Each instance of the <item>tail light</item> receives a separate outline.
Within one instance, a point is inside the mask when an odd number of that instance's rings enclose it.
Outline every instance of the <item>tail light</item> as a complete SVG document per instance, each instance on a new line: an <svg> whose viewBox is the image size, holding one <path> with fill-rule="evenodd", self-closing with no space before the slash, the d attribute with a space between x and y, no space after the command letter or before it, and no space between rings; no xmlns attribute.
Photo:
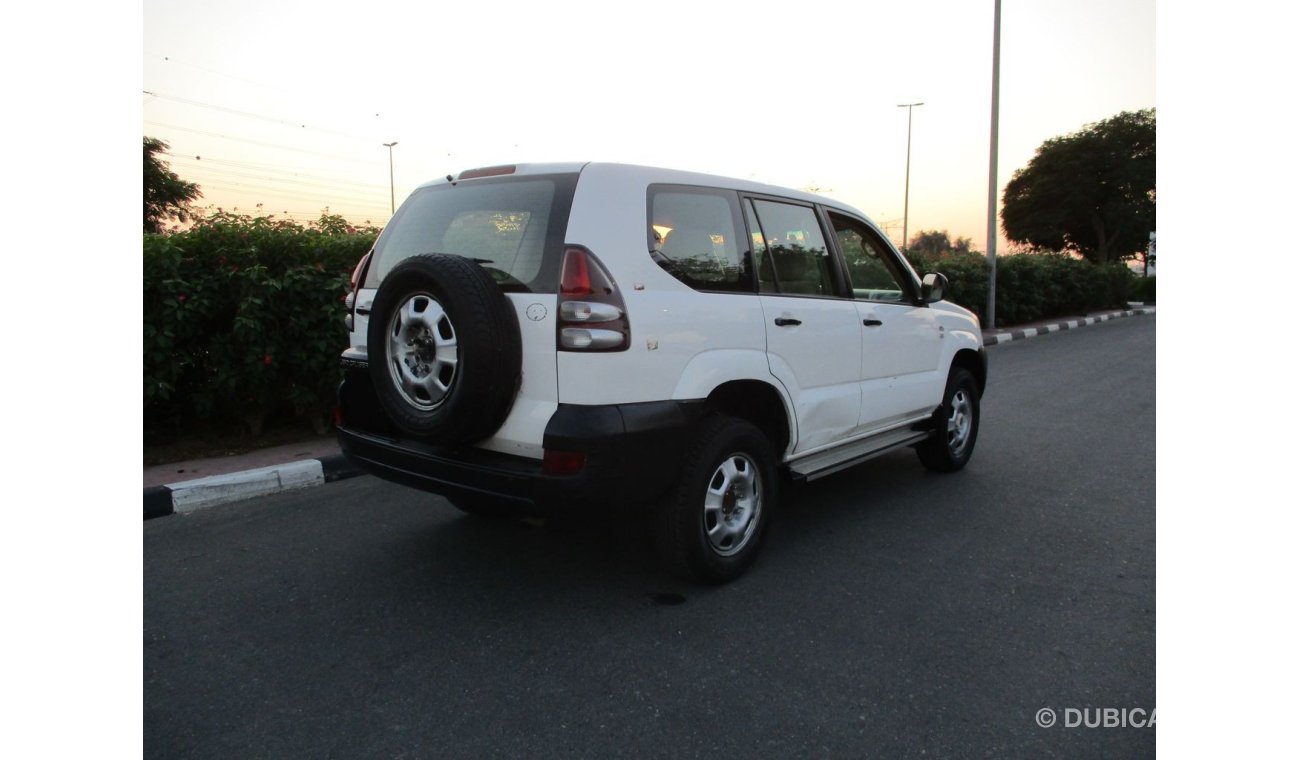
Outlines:
<svg viewBox="0 0 1300 760"><path fill-rule="evenodd" d="M354 310L358 285L363 281L372 252L367 252L356 265L350 279L350 289L344 300L346 312L345 323L349 333L354 329Z"/></svg>
<svg viewBox="0 0 1300 760"><path fill-rule="evenodd" d="M570 246L565 250L560 280L560 306L557 324L557 346L560 351L624 351L630 346L630 327L624 302L617 286L594 254L581 246Z"/></svg>

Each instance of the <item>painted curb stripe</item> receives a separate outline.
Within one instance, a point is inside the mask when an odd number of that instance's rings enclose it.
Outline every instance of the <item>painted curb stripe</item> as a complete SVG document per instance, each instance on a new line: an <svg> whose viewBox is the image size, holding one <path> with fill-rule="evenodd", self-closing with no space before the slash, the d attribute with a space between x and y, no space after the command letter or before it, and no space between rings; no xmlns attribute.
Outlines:
<svg viewBox="0 0 1300 760"><path fill-rule="evenodd" d="M173 492L173 502L177 512L186 512L230 501L239 500L312 485L325 482L319 460L312 459L303 461L240 472L214 476L169 485Z"/></svg>
<svg viewBox="0 0 1300 760"><path fill-rule="evenodd" d="M1084 326L1131 316L1156 314L1156 307L1144 307L1140 309L1135 309L1099 314L1098 316L1049 324L1015 331L989 334L983 337L983 346L990 346L1052 333L1060 331L1075 329Z"/></svg>
<svg viewBox="0 0 1300 760"><path fill-rule="evenodd" d="M170 489L165 486L145 487L143 496L144 506L144 520L167 516L175 513Z"/></svg>
<svg viewBox="0 0 1300 760"><path fill-rule="evenodd" d="M213 476L144 489L144 520L182 513L284 491L313 486L364 474L340 454L281 465Z"/></svg>

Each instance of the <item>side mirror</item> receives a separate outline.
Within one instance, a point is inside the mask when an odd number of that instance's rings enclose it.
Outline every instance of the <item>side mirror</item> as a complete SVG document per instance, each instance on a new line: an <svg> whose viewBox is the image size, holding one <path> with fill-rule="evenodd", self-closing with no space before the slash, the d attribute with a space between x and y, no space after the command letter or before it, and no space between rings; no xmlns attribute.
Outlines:
<svg viewBox="0 0 1300 760"><path fill-rule="evenodd" d="M922 282L922 300L926 303L932 303L937 302L943 299L949 286L948 280L945 275L935 272L925 273Z"/></svg>

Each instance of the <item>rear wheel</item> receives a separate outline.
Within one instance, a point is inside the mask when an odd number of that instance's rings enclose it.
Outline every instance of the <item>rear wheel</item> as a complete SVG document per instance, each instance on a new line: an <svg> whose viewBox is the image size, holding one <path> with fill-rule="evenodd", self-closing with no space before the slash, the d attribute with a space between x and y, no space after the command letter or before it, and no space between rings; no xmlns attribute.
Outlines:
<svg viewBox="0 0 1300 760"><path fill-rule="evenodd" d="M940 472L952 472L964 467L972 455L978 432L980 415L978 386L973 375L966 369L954 367L950 373L944 396L944 401L936 417L937 428L933 436L917 447L916 451L923 465L929 469Z"/></svg>
<svg viewBox="0 0 1300 760"><path fill-rule="evenodd" d="M776 501L775 457L770 441L757 427L745 421L727 417L707 418L685 455L679 481L669 500L660 506L656 514L656 545L667 568L680 577L714 584L727 582L741 575L756 558Z"/></svg>

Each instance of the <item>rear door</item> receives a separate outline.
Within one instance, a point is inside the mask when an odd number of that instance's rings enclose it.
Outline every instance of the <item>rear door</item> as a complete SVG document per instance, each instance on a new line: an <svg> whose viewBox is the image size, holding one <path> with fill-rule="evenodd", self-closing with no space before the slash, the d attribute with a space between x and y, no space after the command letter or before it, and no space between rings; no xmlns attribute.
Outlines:
<svg viewBox="0 0 1300 760"><path fill-rule="evenodd" d="M410 256L435 252L464 256L480 263L499 284L516 312L522 340L522 374L520 388L507 419L492 437L475 445L482 448L541 459L544 428L558 405L557 368L555 345L558 274L577 174L534 174L522 173L433 184L418 189L404 202L376 242L372 262L356 298L356 322L351 337L354 353L365 354L369 311L380 283L392 268Z"/></svg>
<svg viewBox="0 0 1300 760"><path fill-rule="evenodd" d="M794 455L838 442L858 429L860 413L861 330L855 302L846 297L847 289L827 243L826 236L813 206L786 200L752 197L744 199L743 205L754 254L767 339L770 372L784 385L795 407L797 429Z"/></svg>

